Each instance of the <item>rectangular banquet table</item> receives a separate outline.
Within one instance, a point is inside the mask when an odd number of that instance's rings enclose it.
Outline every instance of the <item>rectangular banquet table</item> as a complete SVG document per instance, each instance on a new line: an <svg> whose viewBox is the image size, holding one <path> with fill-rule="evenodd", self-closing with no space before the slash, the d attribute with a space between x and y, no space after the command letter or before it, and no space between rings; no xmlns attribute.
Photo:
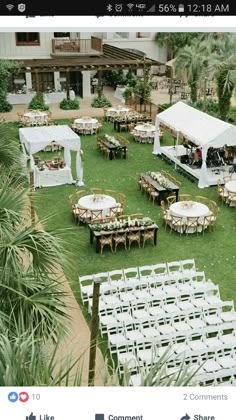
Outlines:
<svg viewBox="0 0 236 420"><path fill-rule="evenodd" d="M93 244L93 241L95 237L96 243L96 253L99 253L99 240L101 236L101 231L98 231L94 230L94 228L95 224L89 224L90 234L90 243ZM121 233L125 231L128 233L129 232L133 230L131 229L139 229L141 232L144 231L144 226L138 226L140 227L134 226L130 226L132 227L121 228L123 229L117 229L109 231L107 229L107 233ZM156 247L157 241L157 237L158 225L154 224L150 225L149 224L148 228L153 228L155 229L154 238L154 244ZM102 223L103 226L106 227L107 223L105 222L106 223ZM144 218L147 220L150 218ZM99 225L101 225L102 224L100 222Z"/></svg>
<svg viewBox="0 0 236 420"><path fill-rule="evenodd" d="M160 205L160 203L165 197L165 193L168 191L175 193L176 197L176 201L178 201L179 186L178 186L166 178L166 180L169 184L170 186L168 189L163 186L162 186L148 174L146 173L140 173L140 176L155 188L155 190L159 192L159 195L157 199L158 204Z"/></svg>
<svg viewBox="0 0 236 420"><path fill-rule="evenodd" d="M110 151L109 156L109 160L113 160L115 156L117 151L121 150L123 159L126 159L127 155L127 145L122 144L120 140L115 139L118 141L119 141L119 145L115 145L111 143L107 140L105 136L97 136L97 140L100 140L109 150Z"/></svg>
<svg viewBox="0 0 236 420"><path fill-rule="evenodd" d="M115 118L113 124L114 126L114 130L119 132L121 131L120 126L126 124L126 131L128 131L128 125L131 123L138 124L138 123L142 124L143 123L152 122L152 118L148 116L146 116L138 115L134 117L120 118Z"/></svg>
<svg viewBox="0 0 236 420"><path fill-rule="evenodd" d="M34 185L36 188L54 186L68 184L72 184L73 180L70 168L66 167L59 169L52 170L46 169L45 168L42 172L36 165L34 168Z"/></svg>

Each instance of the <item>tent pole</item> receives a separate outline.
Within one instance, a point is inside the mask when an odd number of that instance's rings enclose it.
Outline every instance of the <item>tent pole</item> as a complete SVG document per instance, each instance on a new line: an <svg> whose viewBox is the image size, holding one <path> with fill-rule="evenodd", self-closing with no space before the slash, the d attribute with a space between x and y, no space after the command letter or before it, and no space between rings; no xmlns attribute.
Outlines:
<svg viewBox="0 0 236 420"><path fill-rule="evenodd" d="M178 150L178 146L179 136L179 130L176 130L177 134L176 144L175 153L175 157L177 161ZM177 169L177 164L175 161L175 169Z"/></svg>

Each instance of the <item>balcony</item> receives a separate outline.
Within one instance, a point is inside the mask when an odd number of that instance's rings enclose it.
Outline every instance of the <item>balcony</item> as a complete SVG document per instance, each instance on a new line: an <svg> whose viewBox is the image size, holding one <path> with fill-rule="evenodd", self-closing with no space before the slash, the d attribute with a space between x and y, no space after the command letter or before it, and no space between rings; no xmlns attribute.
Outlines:
<svg viewBox="0 0 236 420"><path fill-rule="evenodd" d="M94 55L101 55L103 52L102 39L94 37L91 37L91 39L64 39L56 38L52 39L52 50L51 57L59 56L63 57L68 56L80 56L89 55L87 56Z"/></svg>

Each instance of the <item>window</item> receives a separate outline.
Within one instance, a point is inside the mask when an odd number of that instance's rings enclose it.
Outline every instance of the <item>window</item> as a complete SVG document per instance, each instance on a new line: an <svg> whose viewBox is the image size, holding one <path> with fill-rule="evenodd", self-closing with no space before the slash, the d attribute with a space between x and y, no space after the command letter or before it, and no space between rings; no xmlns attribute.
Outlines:
<svg viewBox="0 0 236 420"><path fill-rule="evenodd" d="M54 38L57 38L70 37L70 32L54 32Z"/></svg>
<svg viewBox="0 0 236 420"><path fill-rule="evenodd" d="M16 33L16 45L40 45L40 41L39 34L38 32L18 32L20 33Z"/></svg>
<svg viewBox="0 0 236 420"><path fill-rule="evenodd" d="M54 73L52 72L44 72L42 73L38 73L38 77L39 89L41 92L50 92L54 90ZM32 73L32 87L36 92L37 88L36 77L35 73Z"/></svg>

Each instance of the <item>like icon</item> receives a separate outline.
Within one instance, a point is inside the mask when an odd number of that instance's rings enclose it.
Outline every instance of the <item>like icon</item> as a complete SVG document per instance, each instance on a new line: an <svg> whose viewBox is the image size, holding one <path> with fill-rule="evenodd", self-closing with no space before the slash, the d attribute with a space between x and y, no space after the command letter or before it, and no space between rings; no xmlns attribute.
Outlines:
<svg viewBox="0 0 236 420"><path fill-rule="evenodd" d="M29 398L29 394L26 392L20 392L19 395L19 401L22 402L27 402Z"/></svg>

